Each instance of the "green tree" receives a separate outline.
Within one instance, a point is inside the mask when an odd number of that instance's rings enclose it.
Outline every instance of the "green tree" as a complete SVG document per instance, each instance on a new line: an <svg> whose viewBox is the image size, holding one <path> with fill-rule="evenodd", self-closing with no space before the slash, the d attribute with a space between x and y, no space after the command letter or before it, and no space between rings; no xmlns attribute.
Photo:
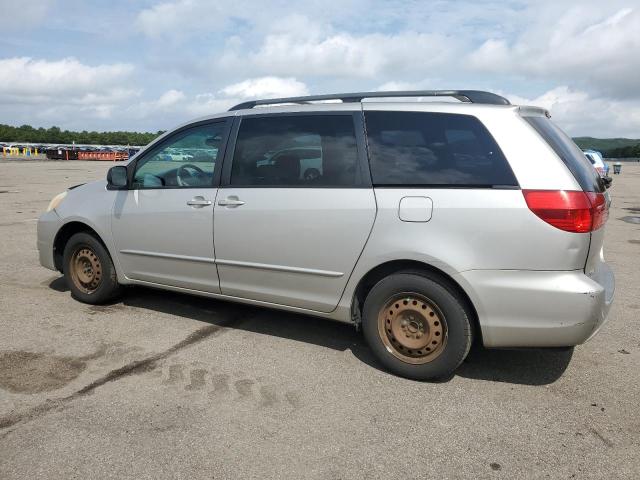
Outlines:
<svg viewBox="0 0 640 480"><path fill-rule="evenodd" d="M159 131L155 133L147 132L132 132L124 131L106 132L88 131L84 130L80 132L66 130L62 131L59 127L55 126L46 129L42 127L37 129L29 125L24 125L17 127L4 124L0 124L0 141L5 142L51 143L66 144L74 143L79 144L108 145L121 145L144 146L163 133L163 131Z"/></svg>

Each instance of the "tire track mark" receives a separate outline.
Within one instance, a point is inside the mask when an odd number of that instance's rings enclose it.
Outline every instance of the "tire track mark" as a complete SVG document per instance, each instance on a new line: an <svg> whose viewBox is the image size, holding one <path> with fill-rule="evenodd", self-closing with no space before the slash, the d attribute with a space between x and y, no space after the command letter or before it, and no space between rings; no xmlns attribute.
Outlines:
<svg viewBox="0 0 640 480"><path fill-rule="evenodd" d="M91 394L98 388L106 384L126 377L151 371L157 367L159 362L181 350L211 337L216 337L222 334L229 328L236 325L241 321L237 317L226 322L218 324L205 326L189 334L186 338L163 351L139 360L133 361L121 367L111 371L68 396L58 399L48 399L43 403L22 412L11 413L0 417L0 430L8 428L21 423L25 423L40 417L51 411L64 409L67 404L78 398Z"/></svg>

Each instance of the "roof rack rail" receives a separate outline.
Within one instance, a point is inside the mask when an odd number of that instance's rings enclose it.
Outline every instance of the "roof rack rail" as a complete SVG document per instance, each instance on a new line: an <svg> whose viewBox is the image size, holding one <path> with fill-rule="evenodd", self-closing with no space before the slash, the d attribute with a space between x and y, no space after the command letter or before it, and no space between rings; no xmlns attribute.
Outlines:
<svg viewBox="0 0 640 480"><path fill-rule="evenodd" d="M274 105L290 103L305 104L315 101L336 100L340 100L344 103L360 102L366 98L423 97L452 97L466 103L490 104L495 105L510 105L510 101L499 95L490 92L474 90L418 90L416 91L383 91L317 95L283 98L254 100L241 103L230 108L229 111L249 109L262 105Z"/></svg>

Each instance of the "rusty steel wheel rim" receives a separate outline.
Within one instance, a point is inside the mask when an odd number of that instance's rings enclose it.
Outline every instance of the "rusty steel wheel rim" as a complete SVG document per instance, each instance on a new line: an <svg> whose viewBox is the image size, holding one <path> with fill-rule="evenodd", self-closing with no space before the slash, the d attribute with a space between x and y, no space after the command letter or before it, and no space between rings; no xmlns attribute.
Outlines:
<svg viewBox="0 0 640 480"><path fill-rule="evenodd" d="M388 300L380 311L378 317L378 329L380 337L388 351L401 361L411 364L422 364L430 362L437 358L443 351L446 346L447 338L447 324L444 316L436 304L424 296L414 293L403 293L394 296Z"/></svg>
<svg viewBox="0 0 640 480"><path fill-rule="evenodd" d="M72 281L78 289L87 294L95 292L99 285L102 277L102 267L99 259L92 249L85 247L81 247L72 254L70 265L70 272Z"/></svg>

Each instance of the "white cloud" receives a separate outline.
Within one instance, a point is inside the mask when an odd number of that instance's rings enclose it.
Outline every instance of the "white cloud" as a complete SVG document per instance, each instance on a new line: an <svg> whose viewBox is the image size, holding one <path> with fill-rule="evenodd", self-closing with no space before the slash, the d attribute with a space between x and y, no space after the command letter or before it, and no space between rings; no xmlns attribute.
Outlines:
<svg viewBox="0 0 640 480"><path fill-rule="evenodd" d="M287 96L298 96L308 94L307 86L294 78L262 77L249 79L226 86L215 93L208 92L191 95L186 95L183 91L172 89L165 92L156 99L149 101L141 101L126 107L127 116L143 124L157 123L150 129L165 129L170 128L194 118L223 112L235 105L252 98L273 98ZM164 120L162 124L157 124L160 119Z"/></svg>
<svg viewBox="0 0 640 480"><path fill-rule="evenodd" d="M167 129L197 116L216 113L229 107L226 105L234 100L227 100L224 104L217 99L214 104L214 96L210 94L200 94L193 96L186 95L182 90L171 89L161 94L158 98L152 100L137 102L126 107L127 116L146 123L150 121L162 121L157 128ZM219 110L215 110L211 107L223 107ZM162 120L168 119L168 124Z"/></svg>
<svg viewBox="0 0 640 480"><path fill-rule="evenodd" d="M457 44L455 40L438 34L407 32L392 34L373 33L360 35L321 29L307 18L296 16L289 22L296 27L283 31L281 23L277 30L267 35L259 48L247 54L227 53L221 63L224 68L241 68L248 63L259 71L280 75L332 77L361 77L370 78L381 75L423 72L428 68L443 65L452 59Z"/></svg>
<svg viewBox="0 0 640 480"><path fill-rule="evenodd" d="M185 120L189 118L204 116L224 112L234 105L242 102L242 99L232 98L216 95L212 93L198 93L184 106L184 116Z"/></svg>
<svg viewBox="0 0 640 480"><path fill-rule="evenodd" d="M191 0L179 0L160 3L141 11L136 18L135 24L142 32L151 37L185 37L201 29L206 28L211 31L223 27L228 19L229 12L226 7L228 2L219 2Z"/></svg>
<svg viewBox="0 0 640 480"><path fill-rule="evenodd" d="M121 63L92 66L84 64L73 58L52 61L22 57L0 59L0 115L12 123L71 125L75 128L85 129L91 122L111 119L114 113L140 95L140 90L132 85L131 79L134 66Z"/></svg>
<svg viewBox="0 0 640 480"><path fill-rule="evenodd" d="M428 79L413 82L405 81L396 81L394 80L386 82L375 89L378 91L400 91L423 90L429 90L438 88L434 86L434 80Z"/></svg>
<svg viewBox="0 0 640 480"><path fill-rule="evenodd" d="M229 97L234 97L242 99L259 98L273 98L308 95L309 93L306 85L294 78L284 78L269 76L265 77L250 79L224 87L220 92Z"/></svg>
<svg viewBox="0 0 640 480"><path fill-rule="evenodd" d="M259 77L245 80L222 88L216 93L200 93L187 100L182 107L184 115L199 116L214 114L227 110L234 105L250 99L261 98L275 98L306 95L309 93L306 85L294 78L266 77Z"/></svg>
<svg viewBox="0 0 640 480"><path fill-rule="evenodd" d="M584 91L574 90L565 85L550 90L535 98L530 99L512 95L506 95L513 104L540 106L549 110L552 116L552 120L573 136L618 137L637 138L640 131L640 100L612 100L608 98L592 96Z"/></svg>
<svg viewBox="0 0 640 480"><path fill-rule="evenodd" d="M88 102L93 100L102 101L108 98L116 98L126 95L126 81L135 68L129 64L112 64L93 66L86 65L73 58L67 58L57 61L37 60L26 57L0 59L0 97L3 101L26 102L32 100L57 102L72 99Z"/></svg>
<svg viewBox="0 0 640 480"><path fill-rule="evenodd" d="M621 8L617 10L604 12L601 7L585 5L568 9L562 13L556 12L556 8L541 5L538 15L530 14L532 25L513 40L496 38L487 39L469 58L472 67L482 72L516 74L567 82L595 89L602 94L617 98L640 97L637 79L640 63L640 8ZM548 17L552 11L559 15L550 22Z"/></svg>
<svg viewBox="0 0 640 480"><path fill-rule="evenodd" d="M287 30L298 27L292 20L297 16L291 12L302 12L309 17L314 19L315 24L322 24L335 18L343 17L349 14L358 13L360 17L368 0L309 0L297 5L289 0L271 0L267 2L260 0L168 0L141 10L135 18L135 26L146 35L153 38L163 37L183 40L187 38L206 34L239 24L252 27L248 33L256 32L261 33L278 24L287 25Z"/></svg>
<svg viewBox="0 0 640 480"><path fill-rule="evenodd" d="M636 79L640 66L640 5L637 0L436 0L429 2L410 0L309 0L301 3L288 0L148 0L144 2L117 2L113 5L49 0L0 0L0 11L13 21L4 22L4 29L17 25L3 41L12 58L0 59L0 115L7 122L112 129L167 128L185 119L220 111L249 98L346 91L451 88L484 89L518 93L525 100L550 105L556 120L575 134L622 134L638 137L637 111L640 94ZM61 50L77 58L59 59ZM27 58L35 51L40 59Z"/></svg>
<svg viewBox="0 0 640 480"><path fill-rule="evenodd" d="M156 101L156 105L161 108L171 107L177 104L185 99L185 95L182 91L171 89L162 94L158 100Z"/></svg>

